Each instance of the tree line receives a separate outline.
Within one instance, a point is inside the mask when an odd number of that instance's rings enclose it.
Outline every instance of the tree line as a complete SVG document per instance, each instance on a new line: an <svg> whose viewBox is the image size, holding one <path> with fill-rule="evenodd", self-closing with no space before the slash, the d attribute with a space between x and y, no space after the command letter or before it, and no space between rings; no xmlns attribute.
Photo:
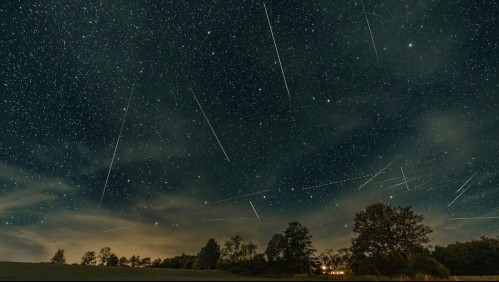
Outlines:
<svg viewBox="0 0 499 282"><path fill-rule="evenodd" d="M354 234L349 247L336 250L330 249L316 255L316 250L312 245L312 237L306 227L295 221L291 222L284 231L273 235L269 241L263 254L257 252L258 246L251 241L247 242L240 235L235 235L221 245L214 239L209 239L196 256L184 254L170 258L152 260L148 257L142 258L136 254L129 258L116 256L109 247L103 247L98 255L93 251L88 251L82 256L80 264L85 265L196 269L210 270L215 269L226 270L236 274L249 275L307 273L314 274L338 272L362 275L405 275L409 276L426 275L445 278L451 275L499 275L499 235L496 239L483 237L478 241L451 244L445 247L437 246L433 249L429 244L431 240L428 236L433 230L423 223L424 217L413 212L410 207L394 206L378 203L369 206L355 215L353 229ZM52 263L65 263L64 250L58 250L51 260Z"/></svg>

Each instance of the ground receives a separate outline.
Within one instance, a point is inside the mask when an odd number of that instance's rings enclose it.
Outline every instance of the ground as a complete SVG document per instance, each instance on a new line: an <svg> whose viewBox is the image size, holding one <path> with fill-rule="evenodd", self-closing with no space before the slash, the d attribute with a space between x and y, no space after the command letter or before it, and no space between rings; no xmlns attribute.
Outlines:
<svg viewBox="0 0 499 282"><path fill-rule="evenodd" d="M58 265L43 263L28 263L0 262L0 281L25 280L35 281L50 280L70 281L93 280L146 281L237 281L273 281L296 280L358 280L383 281L410 280L406 277L395 277L391 278L385 277L333 277L317 276L311 277L303 275L290 277L253 277L241 276L222 271L208 271L175 269L151 268L100 267L73 265ZM446 281L499 281L499 276L452 276ZM419 277L418 280L424 280L424 277Z"/></svg>

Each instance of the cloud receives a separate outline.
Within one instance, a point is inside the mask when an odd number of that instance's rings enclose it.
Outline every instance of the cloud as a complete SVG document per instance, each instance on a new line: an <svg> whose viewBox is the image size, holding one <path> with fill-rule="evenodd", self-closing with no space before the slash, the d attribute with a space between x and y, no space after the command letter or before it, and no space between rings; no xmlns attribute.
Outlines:
<svg viewBox="0 0 499 282"><path fill-rule="evenodd" d="M106 211L102 209L86 210L79 212L66 211L55 214L42 224L36 224L18 227L3 228L7 240L0 248L0 255L6 255L16 253L16 256L9 256L11 260L26 261L47 261L52 254L59 248L65 250L68 262L77 262L85 251L92 250L98 251L105 246L109 246L117 255L129 257L134 254L138 254L142 256L159 257L163 258L185 253L196 254L209 238L216 238L219 242L237 234L244 236L248 240L254 240L259 237L259 224L252 216L252 211L248 208L246 213L236 207L225 206L218 208L218 213L200 214L195 207L201 207L205 204L190 198L179 196L164 196L158 198L149 208L141 204L133 207L136 216L126 216L116 212ZM270 227L270 221L264 224ZM248 219L239 219L244 217Z"/></svg>
<svg viewBox="0 0 499 282"><path fill-rule="evenodd" d="M13 209L22 208L36 204L56 199L58 195L71 192L75 190L74 188L58 178L50 177L43 177L35 172L10 165L0 164L0 181L6 183L4 193L0 199L0 216L5 216Z"/></svg>

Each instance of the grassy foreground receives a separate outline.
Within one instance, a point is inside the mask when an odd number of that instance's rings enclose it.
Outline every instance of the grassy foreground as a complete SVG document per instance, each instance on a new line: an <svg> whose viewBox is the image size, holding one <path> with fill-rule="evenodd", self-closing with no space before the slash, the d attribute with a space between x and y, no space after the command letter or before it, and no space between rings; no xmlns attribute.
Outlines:
<svg viewBox="0 0 499 282"><path fill-rule="evenodd" d="M85 280L111 280L172 281L262 281L305 280L351 280L384 281L409 281L409 277L403 277L349 276L344 277L334 276L325 276L319 275L311 277L304 275L298 275L290 277L251 277L235 275L224 271L209 271L177 269L153 268L98 267L92 266L68 265L57 265L41 263L30 263L0 262L0 281L11 280L62 280L66 281ZM452 276L446 281L499 281L499 276ZM417 277L417 280L425 280L425 276ZM432 279L426 276L426 279L435 281L440 279Z"/></svg>
<svg viewBox="0 0 499 282"><path fill-rule="evenodd" d="M138 268L116 267L104 267L71 265L59 265L39 263L26 263L0 262L0 280L62 280L66 281L85 280L126 280L131 281L135 280L150 281L191 281L195 280L202 281L229 281L237 280L241 281L248 280L273 280L271 279L240 276L221 271L205 271L176 269L154 268Z"/></svg>

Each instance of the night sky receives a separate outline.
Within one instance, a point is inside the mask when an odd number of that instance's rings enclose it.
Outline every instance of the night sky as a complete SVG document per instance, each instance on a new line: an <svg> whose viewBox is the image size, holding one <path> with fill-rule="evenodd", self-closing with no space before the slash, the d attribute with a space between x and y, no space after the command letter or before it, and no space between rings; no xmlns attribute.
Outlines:
<svg viewBox="0 0 499 282"><path fill-rule="evenodd" d="M221 242L237 234L258 244L262 252L273 234L283 231L289 222L297 220L309 229L316 249L348 247L354 214L374 202L412 206L434 230L432 245L499 235L499 152L498 7L495 1L364 1L365 13L360 1L265 1L289 92L288 94L262 1L4 1L0 2L0 261L47 261L58 248L65 249L68 262L77 262L84 252L109 246L118 256L167 257L183 253L196 254L210 237ZM228 160L194 98L193 91L227 154ZM106 186L106 181L115 148L116 153ZM122 134L116 145L126 111Z"/></svg>

